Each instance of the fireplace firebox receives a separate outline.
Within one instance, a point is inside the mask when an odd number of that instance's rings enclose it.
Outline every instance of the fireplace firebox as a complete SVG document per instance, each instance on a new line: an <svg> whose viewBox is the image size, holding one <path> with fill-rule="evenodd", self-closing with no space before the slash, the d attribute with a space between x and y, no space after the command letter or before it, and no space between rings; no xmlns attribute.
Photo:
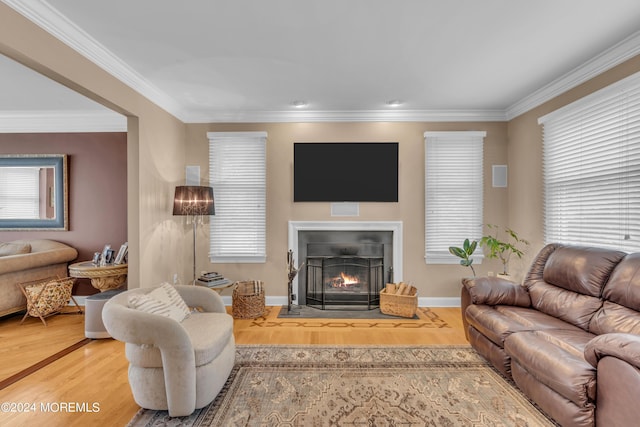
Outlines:
<svg viewBox="0 0 640 427"><path fill-rule="evenodd" d="M373 309L379 307L379 294L384 284L384 244L323 244L311 244L307 245L306 270L306 304L312 307L323 309L341 308L346 306L350 308Z"/></svg>

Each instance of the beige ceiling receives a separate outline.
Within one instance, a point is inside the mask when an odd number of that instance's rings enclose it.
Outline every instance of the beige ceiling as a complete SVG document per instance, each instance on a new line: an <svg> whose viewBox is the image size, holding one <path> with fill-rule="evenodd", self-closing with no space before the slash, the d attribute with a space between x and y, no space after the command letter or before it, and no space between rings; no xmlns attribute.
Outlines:
<svg viewBox="0 0 640 427"><path fill-rule="evenodd" d="M183 2L164 0L111 0L107 1L65 0L32 1L2 0L58 37L64 37L73 48L91 53L93 61L116 75L126 76L129 84L186 122L320 120L496 119L513 117L552 96L640 52L640 2L636 0L331 0L192 0ZM6 77L0 89L6 96L0 97L0 110L29 109L30 95L6 88ZM57 95L57 102L40 103L38 108L79 110L94 108L78 97ZM0 72L5 76L14 71L8 61L0 61ZM29 86L28 80L33 76L22 76L26 86L48 94L40 85ZM309 104L298 110L291 103L300 99ZM399 108L386 105L391 99L404 102ZM151 93L145 93L145 87L155 88Z"/></svg>

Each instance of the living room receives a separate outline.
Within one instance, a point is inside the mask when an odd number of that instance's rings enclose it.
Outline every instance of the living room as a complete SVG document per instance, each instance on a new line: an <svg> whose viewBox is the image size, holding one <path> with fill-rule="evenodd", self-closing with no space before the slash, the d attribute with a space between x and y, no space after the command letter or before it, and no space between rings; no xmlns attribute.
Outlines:
<svg viewBox="0 0 640 427"><path fill-rule="evenodd" d="M120 226L116 234L92 236L90 241L77 235L78 229L46 234L83 248L82 261L105 243L118 245L126 240L129 244L128 287L151 287L172 279L176 272L183 283L192 280L191 230L170 212L175 186L184 184L186 166L198 166L205 185L209 174L208 132L240 132L259 131L267 133L267 185L266 262L261 264L212 264L208 257L210 234L207 226L198 229L196 272L215 270L234 280L261 279L266 285L267 306L285 305L287 296L286 253L289 248L288 221L336 221L329 203L298 203L293 201L293 144L299 142L399 142L398 203L360 202L358 215L346 219L360 221L401 221L404 229L402 279L418 287L419 306L460 308L460 279L469 272L457 263L437 265L425 263L424 184L425 132L450 131L486 131L484 142L484 222L509 226L531 242L522 260L514 259L509 268L517 280L521 280L534 257L545 244L543 222L542 131L539 118L640 71L640 59L635 48L637 37L629 40L628 45L616 45L619 61L602 71L598 67L609 58L606 54L588 60L581 70L586 76L576 86L568 77L547 92L544 101L526 100L508 117L465 120L448 118L408 121L381 120L377 121L281 122L236 123L230 122L185 123L134 90L3 3L0 7L0 53L69 86L126 117L126 182L118 181L118 221L125 217L125 227ZM496 187L492 184L492 165L508 165L508 187ZM487 259L475 265L478 276L500 271L500 263ZM4 231L3 241L21 238L24 233ZM108 177L110 166L98 164L94 171ZM72 220L83 214L81 209L70 211ZM230 290L221 294L228 305L231 300ZM454 322L444 311L440 314L453 326ZM126 366L126 361L118 360L116 367ZM72 179L84 179L76 174Z"/></svg>

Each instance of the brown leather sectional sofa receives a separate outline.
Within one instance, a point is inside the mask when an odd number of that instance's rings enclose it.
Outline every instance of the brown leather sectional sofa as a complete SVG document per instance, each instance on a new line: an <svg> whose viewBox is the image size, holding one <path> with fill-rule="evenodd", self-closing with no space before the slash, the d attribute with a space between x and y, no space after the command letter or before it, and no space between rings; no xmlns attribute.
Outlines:
<svg viewBox="0 0 640 427"><path fill-rule="evenodd" d="M536 257L522 285L495 277L481 277L463 280L462 297L462 315L468 340L475 349L521 389L535 403L562 426L640 426L640 254L630 254L606 249L549 244Z"/></svg>

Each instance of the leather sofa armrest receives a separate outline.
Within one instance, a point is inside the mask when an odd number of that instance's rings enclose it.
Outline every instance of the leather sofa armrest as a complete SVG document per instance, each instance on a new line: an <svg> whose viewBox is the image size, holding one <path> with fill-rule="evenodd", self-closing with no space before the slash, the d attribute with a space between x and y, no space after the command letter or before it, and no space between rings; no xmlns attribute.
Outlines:
<svg viewBox="0 0 640 427"><path fill-rule="evenodd" d="M492 276L488 277L466 278L462 280L462 284L468 292L470 297L470 302L473 304L499 305L506 305L528 307L531 305L531 300L527 289L519 284L502 278Z"/></svg>
<svg viewBox="0 0 640 427"><path fill-rule="evenodd" d="M640 336L634 334L620 333L608 333L596 337L589 341L585 347L584 354L586 361L594 367L597 367L598 361L607 356L615 357L628 363L636 368L640 369Z"/></svg>

